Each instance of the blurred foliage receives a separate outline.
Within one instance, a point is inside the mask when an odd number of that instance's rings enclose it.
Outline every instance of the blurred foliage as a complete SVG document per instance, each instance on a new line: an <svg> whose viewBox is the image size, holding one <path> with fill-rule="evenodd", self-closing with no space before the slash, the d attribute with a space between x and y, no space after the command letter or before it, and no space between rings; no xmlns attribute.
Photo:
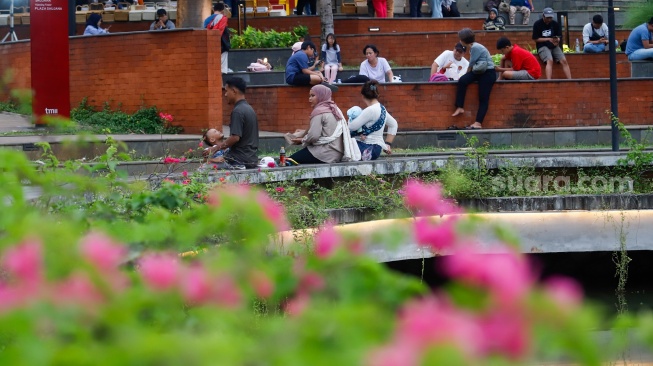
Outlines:
<svg viewBox="0 0 653 366"><path fill-rule="evenodd" d="M289 48L301 38L308 33L308 28L304 26L295 27L292 32L278 32L274 30L266 31L264 32L258 29L248 26L241 35L238 35L236 30L231 30L231 44L233 49L246 49L269 48Z"/></svg>
<svg viewBox="0 0 653 366"><path fill-rule="evenodd" d="M622 27L628 29L634 28L638 26L648 22L653 16L653 1L647 0L646 2L638 3L630 5L626 9L626 19Z"/></svg>

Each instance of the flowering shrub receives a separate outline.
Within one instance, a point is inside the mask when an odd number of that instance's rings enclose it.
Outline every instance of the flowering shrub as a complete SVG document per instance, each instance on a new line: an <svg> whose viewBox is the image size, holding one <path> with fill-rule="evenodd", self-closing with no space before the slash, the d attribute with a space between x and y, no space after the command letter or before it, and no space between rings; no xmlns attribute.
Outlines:
<svg viewBox="0 0 653 366"><path fill-rule="evenodd" d="M390 226L367 238L328 226L321 227L310 247L275 241L276 232L289 228L283 209L266 194L245 185L220 184L208 193L205 204L169 199L183 188L173 183L162 183L158 202L155 195L143 197L148 205L134 208L138 215L111 210L113 195L131 189L127 184L116 190L111 181L48 171L37 173L20 152L0 151L0 210L0 228L4 228L0 240L0 365L174 364L199 365L295 364L374 365L483 365L526 364L563 358L587 365L596 365L620 344L599 346L590 333L600 325L596 312L582 304L580 288L568 279L554 278L539 284L533 266L510 245L495 242L493 255L483 254L459 209L441 195L440 187L410 180L402 189L406 205L417 215L408 234L433 253L448 253L441 270L452 282L432 293L417 279L394 273L364 255L366 247L384 240L391 244L398 234ZM640 325L636 334L645 340L653 339L651 316L622 320L622 326ZM37 201L25 201L23 184L40 187L45 194ZM286 194L289 187L281 187L274 194Z"/></svg>

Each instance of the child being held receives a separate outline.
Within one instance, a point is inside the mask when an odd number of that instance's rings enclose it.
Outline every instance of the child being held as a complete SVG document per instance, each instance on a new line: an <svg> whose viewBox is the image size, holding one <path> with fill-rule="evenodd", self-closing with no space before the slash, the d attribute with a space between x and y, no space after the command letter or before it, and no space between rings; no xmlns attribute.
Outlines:
<svg viewBox="0 0 653 366"><path fill-rule="evenodd" d="M498 17L498 10L495 8L491 8L488 12L488 17L485 21L483 25L483 30L505 30L505 23L502 17Z"/></svg>
<svg viewBox="0 0 653 366"><path fill-rule="evenodd" d="M209 148L217 145L218 143L224 136L222 132L212 128L212 129L207 130L203 136L203 141L206 147L205 150ZM223 157L225 153L229 151L229 148L217 151L207 158L207 163L219 163L224 162Z"/></svg>

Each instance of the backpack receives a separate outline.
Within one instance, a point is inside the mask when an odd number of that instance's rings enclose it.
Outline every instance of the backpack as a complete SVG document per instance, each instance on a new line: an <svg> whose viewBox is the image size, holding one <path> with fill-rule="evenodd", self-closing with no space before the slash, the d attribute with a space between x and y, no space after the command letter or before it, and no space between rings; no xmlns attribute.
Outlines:
<svg viewBox="0 0 653 366"><path fill-rule="evenodd" d="M231 46L230 41L230 33L227 27L228 22L228 18L226 16L219 14L215 14L207 26L207 30L218 30L221 35L221 52L225 52L229 51ZM222 15L219 17L218 19L218 15Z"/></svg>

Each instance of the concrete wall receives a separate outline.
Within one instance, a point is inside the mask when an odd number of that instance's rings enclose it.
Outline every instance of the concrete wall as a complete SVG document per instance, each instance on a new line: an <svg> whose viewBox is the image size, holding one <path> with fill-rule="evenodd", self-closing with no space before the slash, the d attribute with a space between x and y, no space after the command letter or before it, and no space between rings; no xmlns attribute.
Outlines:
<svg viewBox="0 0 653 366"><path fill-rule="evenodd" d="M130 112L137 110L141 105L156 106L161 110L174 116L174 123L183 126L188 133L196 133L211 126L221 126L222 102L219 37L216 32L207 32L203 30L177 30L162 32L147 32L91 37L74 37L70 39L70 53L71 107L76 107L86 96L91 105L101 106L109 100L112 106ZM0 44L0 70L14 69L14 80L9 87L31 88L29 41L9 44Z"/></svg>
<svg viewBox="0 0 653 366"><path fill-rule="evenodd" d="M605 111L610 108L609 79L589 80L514 82L497 82L491 94L489 111L484 122L484 128L567 127L609 125L609 119ZM473 122L478 107L477 94L477 85L473 85L468 89L464 116L453 118L456 83L399 83L381 85L381 101L398 121L400 130L407 131L443 130L453 125L463 127ZM308 103L309 87L271 86L249 88L247 98L258 114L260 129L265 131L288 132L300 128L306 128L311 109ZM619 109L621 121L627 124L650 124L653 109L653 95L649 92L653 86L653 79L628 79L619 81ZM343 111L355 105L363 105L360 94L360 85L342 85L333 98ZM228 121L229 109L225 107L223 119Z"/></svg>

